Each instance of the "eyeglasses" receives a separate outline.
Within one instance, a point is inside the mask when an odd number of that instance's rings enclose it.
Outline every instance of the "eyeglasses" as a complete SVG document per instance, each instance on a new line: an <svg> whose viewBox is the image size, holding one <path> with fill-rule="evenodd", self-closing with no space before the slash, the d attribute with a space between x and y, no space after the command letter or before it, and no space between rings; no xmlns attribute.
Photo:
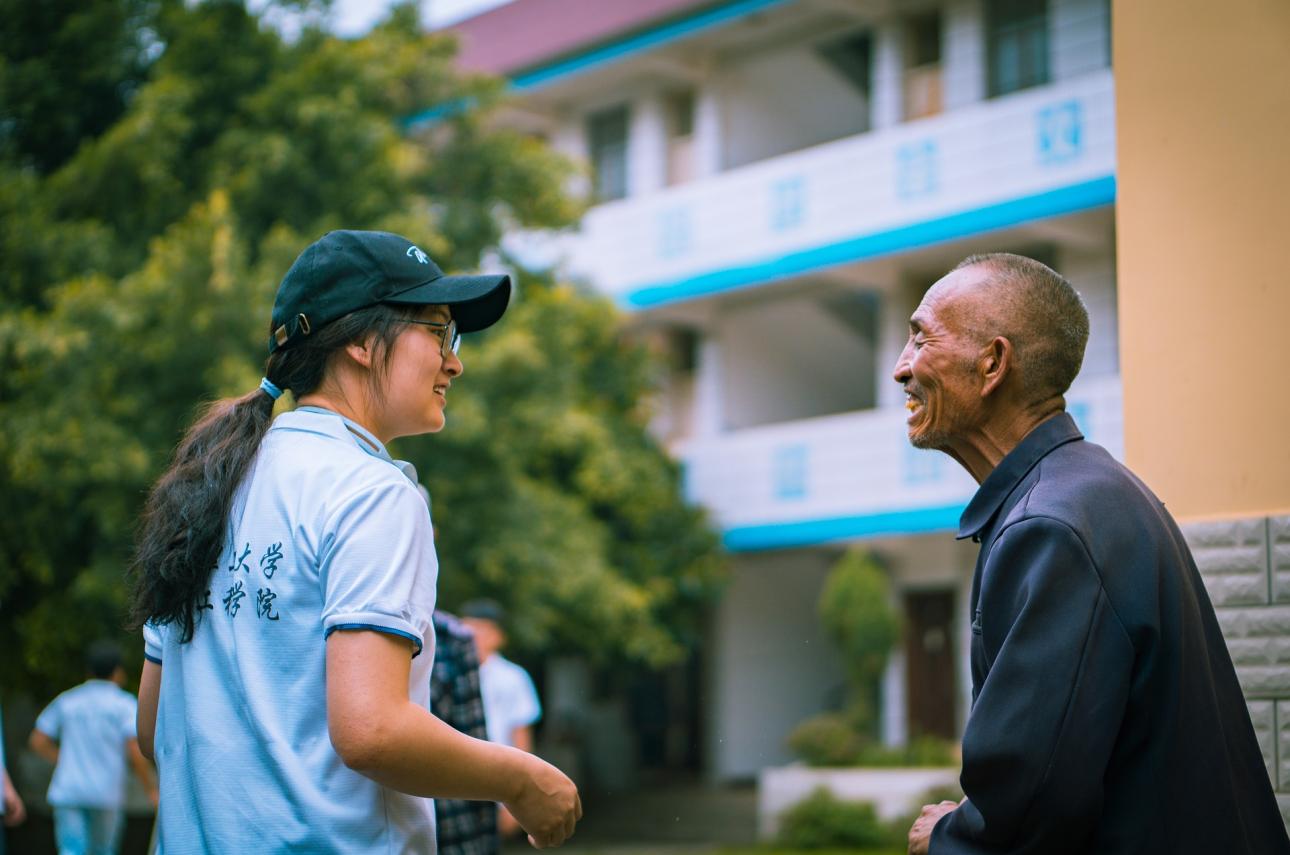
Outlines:
<svg viewBox="0 0 1290 855"><path fill-rule="evenodd" d="M445 323L412 319L401 319L406 323L416 324L428 327L435 331L440 340L440 355L446 358L449 353L457 353L460 345L460 337L455 319Z"/></svg>

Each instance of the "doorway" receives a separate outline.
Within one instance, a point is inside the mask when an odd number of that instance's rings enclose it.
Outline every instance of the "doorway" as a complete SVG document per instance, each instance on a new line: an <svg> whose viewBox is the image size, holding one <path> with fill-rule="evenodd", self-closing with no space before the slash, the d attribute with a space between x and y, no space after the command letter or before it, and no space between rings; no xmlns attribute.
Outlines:
<svg viewBox="0 0 1290 855"><path fill-rule="evenodd" d="M957 659L955 652L953 628L955 593L951 590L910 591L904 595L905 619L904 645L906 657L907 713L908 735L913 739L923 736L932 736L949 740L957 740L956 687Z"/></svg>

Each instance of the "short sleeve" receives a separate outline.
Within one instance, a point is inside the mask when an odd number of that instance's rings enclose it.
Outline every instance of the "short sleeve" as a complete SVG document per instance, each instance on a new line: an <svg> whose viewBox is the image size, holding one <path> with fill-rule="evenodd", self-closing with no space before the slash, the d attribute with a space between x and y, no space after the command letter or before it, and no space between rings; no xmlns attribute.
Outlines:
<svg viewBox="0 0 1290 855"><path fill-rule="evenodd" d="M146 659L156 664L161 665L163 661L164 637L164 628L146 622L143 627L144 653Z"/></svg>
<svg viewBox="0 0 1290 855"><path fill-rule="evenodd" d="M541 717L541 707L533 681L527 671L520 666L515 665L515 681L516 685L514 715L515 726L528 726L537 722Z"/></svg>
<svg viewBox="0 0 1290 855"><path fill-rule="evenodd" d="M431 525L424 501L408 481L385 483L354 493L331 517L327 524L329 535L318 563L323 594L322 620L325 637L337 630L374 630L410 638L418 655L429 637L433 649L432 625L437 569Z"/></svg>
<svg viewBox="0 0 1290 855"><path fill-rule="evenodd" d="M63 696L61 694L41 712L36 721L35 728L55 740L60 740L61 732L63 722L62 703Z"/></svg>

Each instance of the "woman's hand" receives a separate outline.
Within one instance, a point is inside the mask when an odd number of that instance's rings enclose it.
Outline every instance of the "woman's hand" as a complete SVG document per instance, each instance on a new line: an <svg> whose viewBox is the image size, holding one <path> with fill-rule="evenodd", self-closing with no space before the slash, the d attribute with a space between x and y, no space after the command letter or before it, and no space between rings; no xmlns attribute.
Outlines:
<svg viewBox="0 0 1290 855"><path fill-rule="evenodd" d="M527 778L518 796L504 805L528 834L530 843L537 849L558 846L573 834L576 823L582 816L582 809L577 789L573 782L557 768L533 755L525 754L528 761L526 768Z"/></svg>

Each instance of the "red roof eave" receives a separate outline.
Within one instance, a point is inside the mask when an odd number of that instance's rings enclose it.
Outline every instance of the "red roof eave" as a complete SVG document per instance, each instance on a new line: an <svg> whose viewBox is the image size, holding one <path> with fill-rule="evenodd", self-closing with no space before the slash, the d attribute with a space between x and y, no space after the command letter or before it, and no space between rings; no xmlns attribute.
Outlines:
<svg viewBox="0 0 1290 855"><path fill-rule="evenodd" d="M514 0L504 5L458 23L447 29L458 36L460 46L457 63L464 70L485 72L505 76L578 51L697 8L713 5L712 0L549 0Z"/></svg>

